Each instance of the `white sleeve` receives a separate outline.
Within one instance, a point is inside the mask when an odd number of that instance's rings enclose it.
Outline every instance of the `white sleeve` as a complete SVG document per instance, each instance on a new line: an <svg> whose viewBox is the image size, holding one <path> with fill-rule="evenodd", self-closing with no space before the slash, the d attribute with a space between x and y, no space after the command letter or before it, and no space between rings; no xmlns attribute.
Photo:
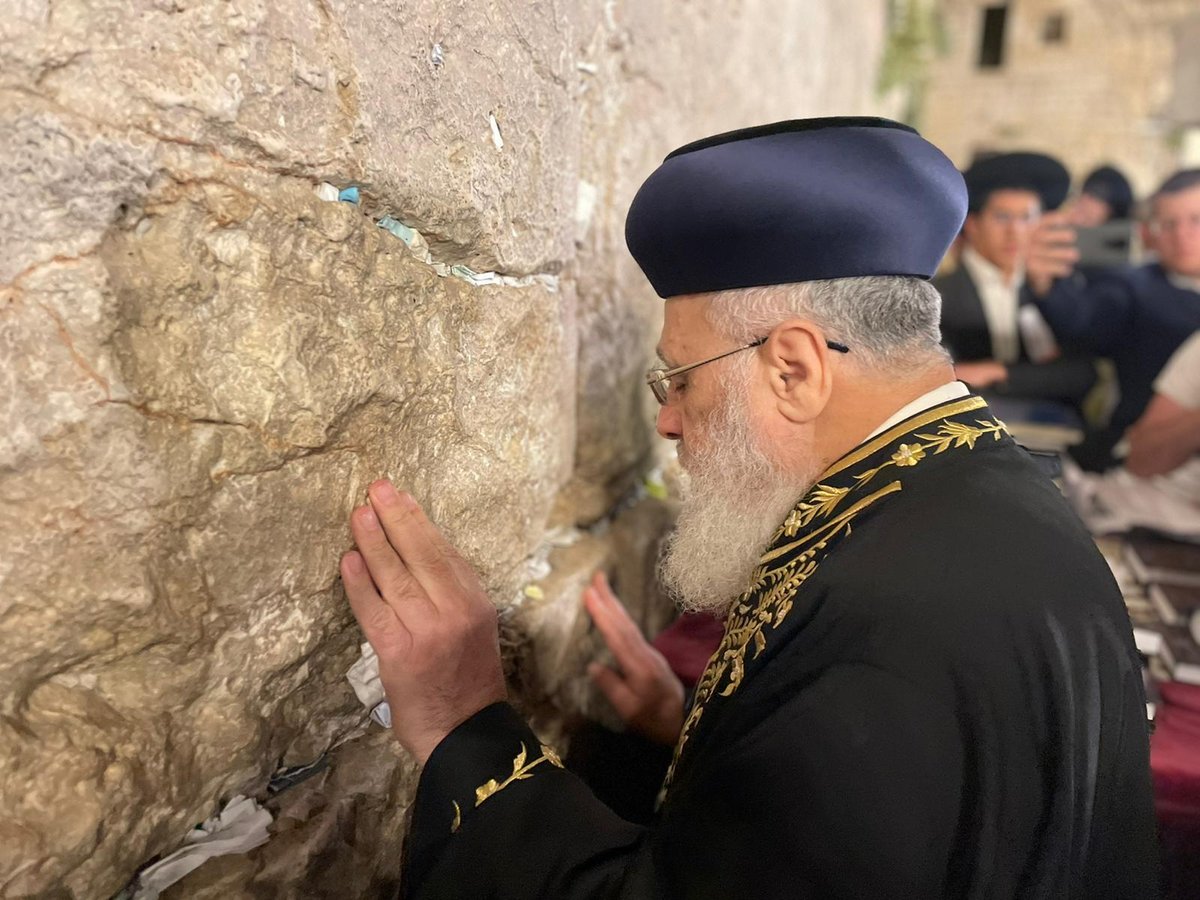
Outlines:
<svg viewBox="0 0 1200 900"><path fill-rule="evenodd" d="M1168 361L1154 383L1155 392L1164 395L1182 406L1192 409L1200 409L1200 332L1196 332L1180 346Z"/></svg>

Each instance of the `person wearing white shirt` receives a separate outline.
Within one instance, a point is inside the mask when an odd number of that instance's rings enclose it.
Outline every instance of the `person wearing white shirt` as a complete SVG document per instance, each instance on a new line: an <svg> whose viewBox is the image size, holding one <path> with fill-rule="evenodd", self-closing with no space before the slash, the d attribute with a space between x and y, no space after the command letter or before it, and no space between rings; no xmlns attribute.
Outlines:
<svg viewBox="0 0 1200 900"><path fill-rule="evenodd" d="M1077 409L1096 380L1095 366L1088 358L1063 356L1053 333L1033 303L1022 301L1025 257L1043 210L1058 207L1069 188L1069 174L1055 159L1038 154L1014 153L988 158L972 166L965 175L970 195L970 209L963 231L964 245L958 269L934 281L943 298L942 323L943 340L955 360L957 376L975 389L1028 400L1051 400Z"/></svg>

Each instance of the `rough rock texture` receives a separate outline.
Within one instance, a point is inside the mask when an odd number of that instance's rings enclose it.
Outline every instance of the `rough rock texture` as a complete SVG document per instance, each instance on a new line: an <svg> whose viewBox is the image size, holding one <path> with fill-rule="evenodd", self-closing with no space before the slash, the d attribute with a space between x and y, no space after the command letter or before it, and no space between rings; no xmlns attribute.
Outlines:
<svg viewBox="0 0 1200 900"><path fill-rule="evenodd" d="M478 568L503 613L515 699L550 734L575 714L600 714L581 672L595 646L578 614L578 589L595 566L609 566L648 630L663 622L663 605L643 589L667 514L654 502L618 508L656 461L644 371L656 333L659 305L623 250L622 216L637 185L670 148L707 133L776 118L874 111L874 64L883 42L883 0L822 0L787 7L761 0L667 6L592 0L577 3L426 0L401 5L315 0L17 0L0 20L0 230L0 729L0 896L109 897L237 791L259 795L277 767L310 762L335 745L328 772L273 799L275 838L249 856L210 862L171 891L175 896L365 896L395 883L403 815L416 779L411 765L378 728L363 735L363 713L344 678L360 640L336 581L336 560L348 543L346 517L372 479L389 475L412 490ZM386 214L418 231L429 252L417 253L375 223ZM323 182L361 186L360 204L319 200ZM447 273L452 264L500 274L488 285ZM572 546L551 547L556 534L587 528Z"/></svg>

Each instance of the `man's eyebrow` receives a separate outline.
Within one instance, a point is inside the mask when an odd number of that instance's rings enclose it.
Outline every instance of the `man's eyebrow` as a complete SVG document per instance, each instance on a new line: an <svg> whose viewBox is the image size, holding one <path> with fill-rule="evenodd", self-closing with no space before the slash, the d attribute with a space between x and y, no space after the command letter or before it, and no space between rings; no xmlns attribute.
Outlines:
<svg viewBox="0 0 1200 900"><path fill-rule="evenodd" d="M658 359L667 368L673 368L674 364L668 357L661 344L656 347L655 352Z"/></svg>

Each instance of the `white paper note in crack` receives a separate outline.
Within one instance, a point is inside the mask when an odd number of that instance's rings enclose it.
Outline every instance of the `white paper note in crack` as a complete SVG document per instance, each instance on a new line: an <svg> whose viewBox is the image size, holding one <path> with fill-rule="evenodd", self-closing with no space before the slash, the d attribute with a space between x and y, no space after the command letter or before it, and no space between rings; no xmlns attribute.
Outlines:
<svg viewBox="0 0 1200 900"><path fill-rule="evenodd" d="M239 795L231 799L218 816L214 816L184 837L184 846L143 871L138 878L133 900L156 900L161 892L193 871L209 858L246 852L265 843L269 838L268 828L273 817L255 801Z"/></svg>
<svg viewBox="0 0 1200 900"><path fill-rule="evenodd" d="M379 677L379 663L375 652L368 642L363 642L360 647L361 657L347 671L347 679L351 684L358 699L370 712L371 718L383 727L391 728L391 717L390 708L385 699L385 693Z"/></svg>

